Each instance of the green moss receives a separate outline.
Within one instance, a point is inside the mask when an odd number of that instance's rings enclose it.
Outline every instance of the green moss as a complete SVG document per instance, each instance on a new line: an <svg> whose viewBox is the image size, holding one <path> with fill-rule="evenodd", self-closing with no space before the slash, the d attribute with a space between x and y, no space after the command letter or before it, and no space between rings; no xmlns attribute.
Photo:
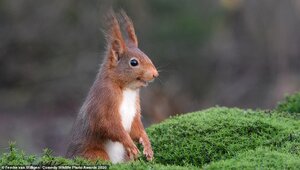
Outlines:
<svg viewBox="0 0 300 170"><path fill-rule="evenodd" d="M300 119L295 119L295 115L286 114L285 112L255 110L245 110L234 108L216 107L209 109L170 118L159 124L147 128L147 132L152 143L155 159L151 162L145 161L142 155L137 161L113 165L109 162L100 161L92 162L81 158L71 159L66 159L62 157L54 157L49 149L45 149L42 155L38 157L34 155L27 155L15 148L14 143L10 144L10 151L2 154L0 158L0 165L104 165L110 165L110 169L197 169L201 168L210 169L217 169L222 167L229 168L244 169L261 168L291 168L299 166L300 152Z"/></svg>
<svg viewBox="0 0 300 170"><path fill-rule="evenodd" d="M110 169L115 170L146 170L144 169L155 170L157 169L162 170L196 170L196 169L198 170L199 168L191 166L187 166L185 167L181 166L169 165L164 165L160 164L152 163L141 161L135 161L137 162L124 163L120 164L116 164L110 167Z"/></svg>
<svg viewBox="0 0 300 170"><path fill-rule="evenodd" d="M297 93L296 93L292 95L285 97L285 99L283 101L279 102L278 107L277 105L277 110L281 112L287 112L293 114L300 113L300 92L299 92ZM300 118L300 114L297 114L297 118Z"/></svg>
<svg viewBox="0 0 300 170"><path fill-rule="evenodd" d="M200 167L205 164L218 160L231 158L240 153L262 146L267 146L280 147L289 141L289 136L299 132L300 125L299 121L282 116L282 114L275 112L269 112L235 109L237 108L230 109L221 107L217 107L202 111L174 117L167 120L157 125L154 125L147 129L150 139L151 139L157 163L166 164L184 165L189 164Z"/></svg>
<svg viewBox="0 0 300 170"><path fill-rule="evenodd" d="M115 170L119 169L126 170L139 170L150 169L173 170L183 170L198 169L198 168L191 166L183 167L179 166L165 165L157 164L153 162L148 162L141 160L126 163L116 164L113 165L109 162L107 162L99 160L95 162L90 161L79 157L74 159L67 159L63 157L56 157L52 155L52 151L48 149L45 149L41 157L38 157L34 155L27 155L22 151L18 150L15 146L15 143L11 143L10 146L10 151L7 153L3 153L0 158L0 166L7 165L35 165L52 166L75 165L80 166L87 165L109 165L109 169Z"/></svg>
<svg viewBox="0 0 300 170"><path fill-rule="evenodd" d="M273 147L273 149L275 148L280 151L282 152L295 154L299 156L300 156L300 133L298 130L298 133L291 134L286 138L278 142L279 143L281 144L278 146Z"/></svg>
<svg viewBox="0 0 300 170"><path fill-rule="evenodd" d="M32 155L27 155L22 151L18 151L20 150L16 149L14 141L9 144L9 152L7 153L3 153L0 158L0 165L28 165L33 164L36 159L36 156Z"/></svg>
<svg viewBox="0 0 300 170"><path fill-rule="evenodd" d="M245 152L233 158L225 160L214 162L208 165L204 166L204 169L210 170L211 169L265 169L298 169L300 166L300 157L288 153L284 153L272 150L268 148L258 148L258 149Z"/></svg>
<svg viewBox="0 0 300 170"><path fill-rule="evenodd" d="M45 149L43 153L40 157L38 157L34 155L28 155L26 154L22 151L16 148L15 143L10 143L9 152L5 153L2 154L0 158L0 165L46 165L50 166L50 165L54 166L63 165L80 165L101 164L107 164L107 162L99 161L98 161L94 163L90 161L80 158L70 159L66 159L62 157L56 157L52 156L52 151L48 149Z"/></svg>

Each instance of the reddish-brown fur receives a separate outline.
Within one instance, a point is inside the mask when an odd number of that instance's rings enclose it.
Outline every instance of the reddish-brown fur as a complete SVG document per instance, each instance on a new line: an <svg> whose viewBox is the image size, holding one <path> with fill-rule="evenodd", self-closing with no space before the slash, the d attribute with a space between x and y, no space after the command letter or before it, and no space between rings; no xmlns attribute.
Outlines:
<svg viewBox="0 0 300 170"><path fill-rule="evenodd" d="M112 12L109 17L107 37L107 49L106 56L95 81L80 111L73 127L73 134L71 142L67 152L67 157L81 156L93 160L98 159L109 160L109 157L104 148L104 141L108 139L113 141L117 141L123 144L127 152L127 161L132 157L136 158L139 151L134 142L140 142L144 147L144 153L148 160L153 159L153 153L150 142L141 121L141 113L139 95L136 104L136 113L132 123L130 132L127 132L122 125L119 110L122 99L122 93L125 88L138 89L145 85L159 75L151 61L143 52L138 49L138 44L133 25L126 13L122 11L118 17ZM128 40L124 41L120 28L119 23L121 23L128 35ZM130 67L129 62L133 57L137 59L139 63L138 67Z"/></svg>

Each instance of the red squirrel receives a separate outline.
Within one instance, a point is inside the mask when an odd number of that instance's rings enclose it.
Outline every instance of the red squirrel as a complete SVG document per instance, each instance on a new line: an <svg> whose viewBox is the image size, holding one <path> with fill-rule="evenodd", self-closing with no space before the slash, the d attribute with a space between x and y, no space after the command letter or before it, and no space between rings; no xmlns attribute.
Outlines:
<svg viewBox="0 0 300 170"><path fill-rule="evenodd" d="M152 147L141 120L141 114L139 89L146 86L150 82L154 80L159 75L157 69L147 55L142 52L138 47L138 42L132 21L123 10L118 15L111 11L108 18L108 29L106 33L107 45L105 57L95 81L91 88L87 97L78 115L73 127L71 142L67 151L67 157L71 157L80 156L92 160L100 159L105 160L109 160L113 163L118 163L128 161L137 158L139 151L134 142L138 142L142 144L143 148L143 153L149 161L153 159L153 154ZM123 37L121 27L127 35L126 42Z"/></svg>

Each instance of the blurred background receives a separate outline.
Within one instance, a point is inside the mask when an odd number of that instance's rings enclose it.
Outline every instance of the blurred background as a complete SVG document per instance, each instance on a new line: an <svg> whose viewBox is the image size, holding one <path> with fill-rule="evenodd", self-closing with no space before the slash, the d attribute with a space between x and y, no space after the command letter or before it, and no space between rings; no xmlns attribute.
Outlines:
<svg viewBox="0 0 300 170"><path fill-rule="evenodd" d="M58 155L64 155L66 148L70 130L74 120L95 78L103 57L105 42L102 32L104 25L104 17L112 6L116 10L123 8L133 20L141 49L149 56L161 72L159 79L142 91L142 97L143 121L146 126L159 122L172 115L203 109L217 105L231 107L272 109L287 93L292 93L300 89L300 0L263 0L204 0L200 1L184 0L136 0L124 1L120 0L100 1L92 0L88 1L70 0L43 0L39 1L27 0L0 0L0 153L7 151L8 141L16 141L19 147L30 153L41 153L43 148L50 148Z"/></svg>

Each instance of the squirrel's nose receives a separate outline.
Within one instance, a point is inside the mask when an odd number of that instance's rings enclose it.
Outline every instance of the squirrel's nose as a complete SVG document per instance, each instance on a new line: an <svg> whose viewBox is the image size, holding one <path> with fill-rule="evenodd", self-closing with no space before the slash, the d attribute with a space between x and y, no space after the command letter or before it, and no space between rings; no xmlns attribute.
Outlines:
<svg viewBox="0 0 300 170"><path fill-rule="evenodd" d="M153 78L157 78L159 75L158 71L155 69L153 74Z"/></svg>
<svg viewBox="0 0 300 170"><path fill-rule="evenodd" d="M153 67L149 68L145 73L144 76L148 81L152 81L153 80L159 76L158 72L155 67Z"/></svg>

